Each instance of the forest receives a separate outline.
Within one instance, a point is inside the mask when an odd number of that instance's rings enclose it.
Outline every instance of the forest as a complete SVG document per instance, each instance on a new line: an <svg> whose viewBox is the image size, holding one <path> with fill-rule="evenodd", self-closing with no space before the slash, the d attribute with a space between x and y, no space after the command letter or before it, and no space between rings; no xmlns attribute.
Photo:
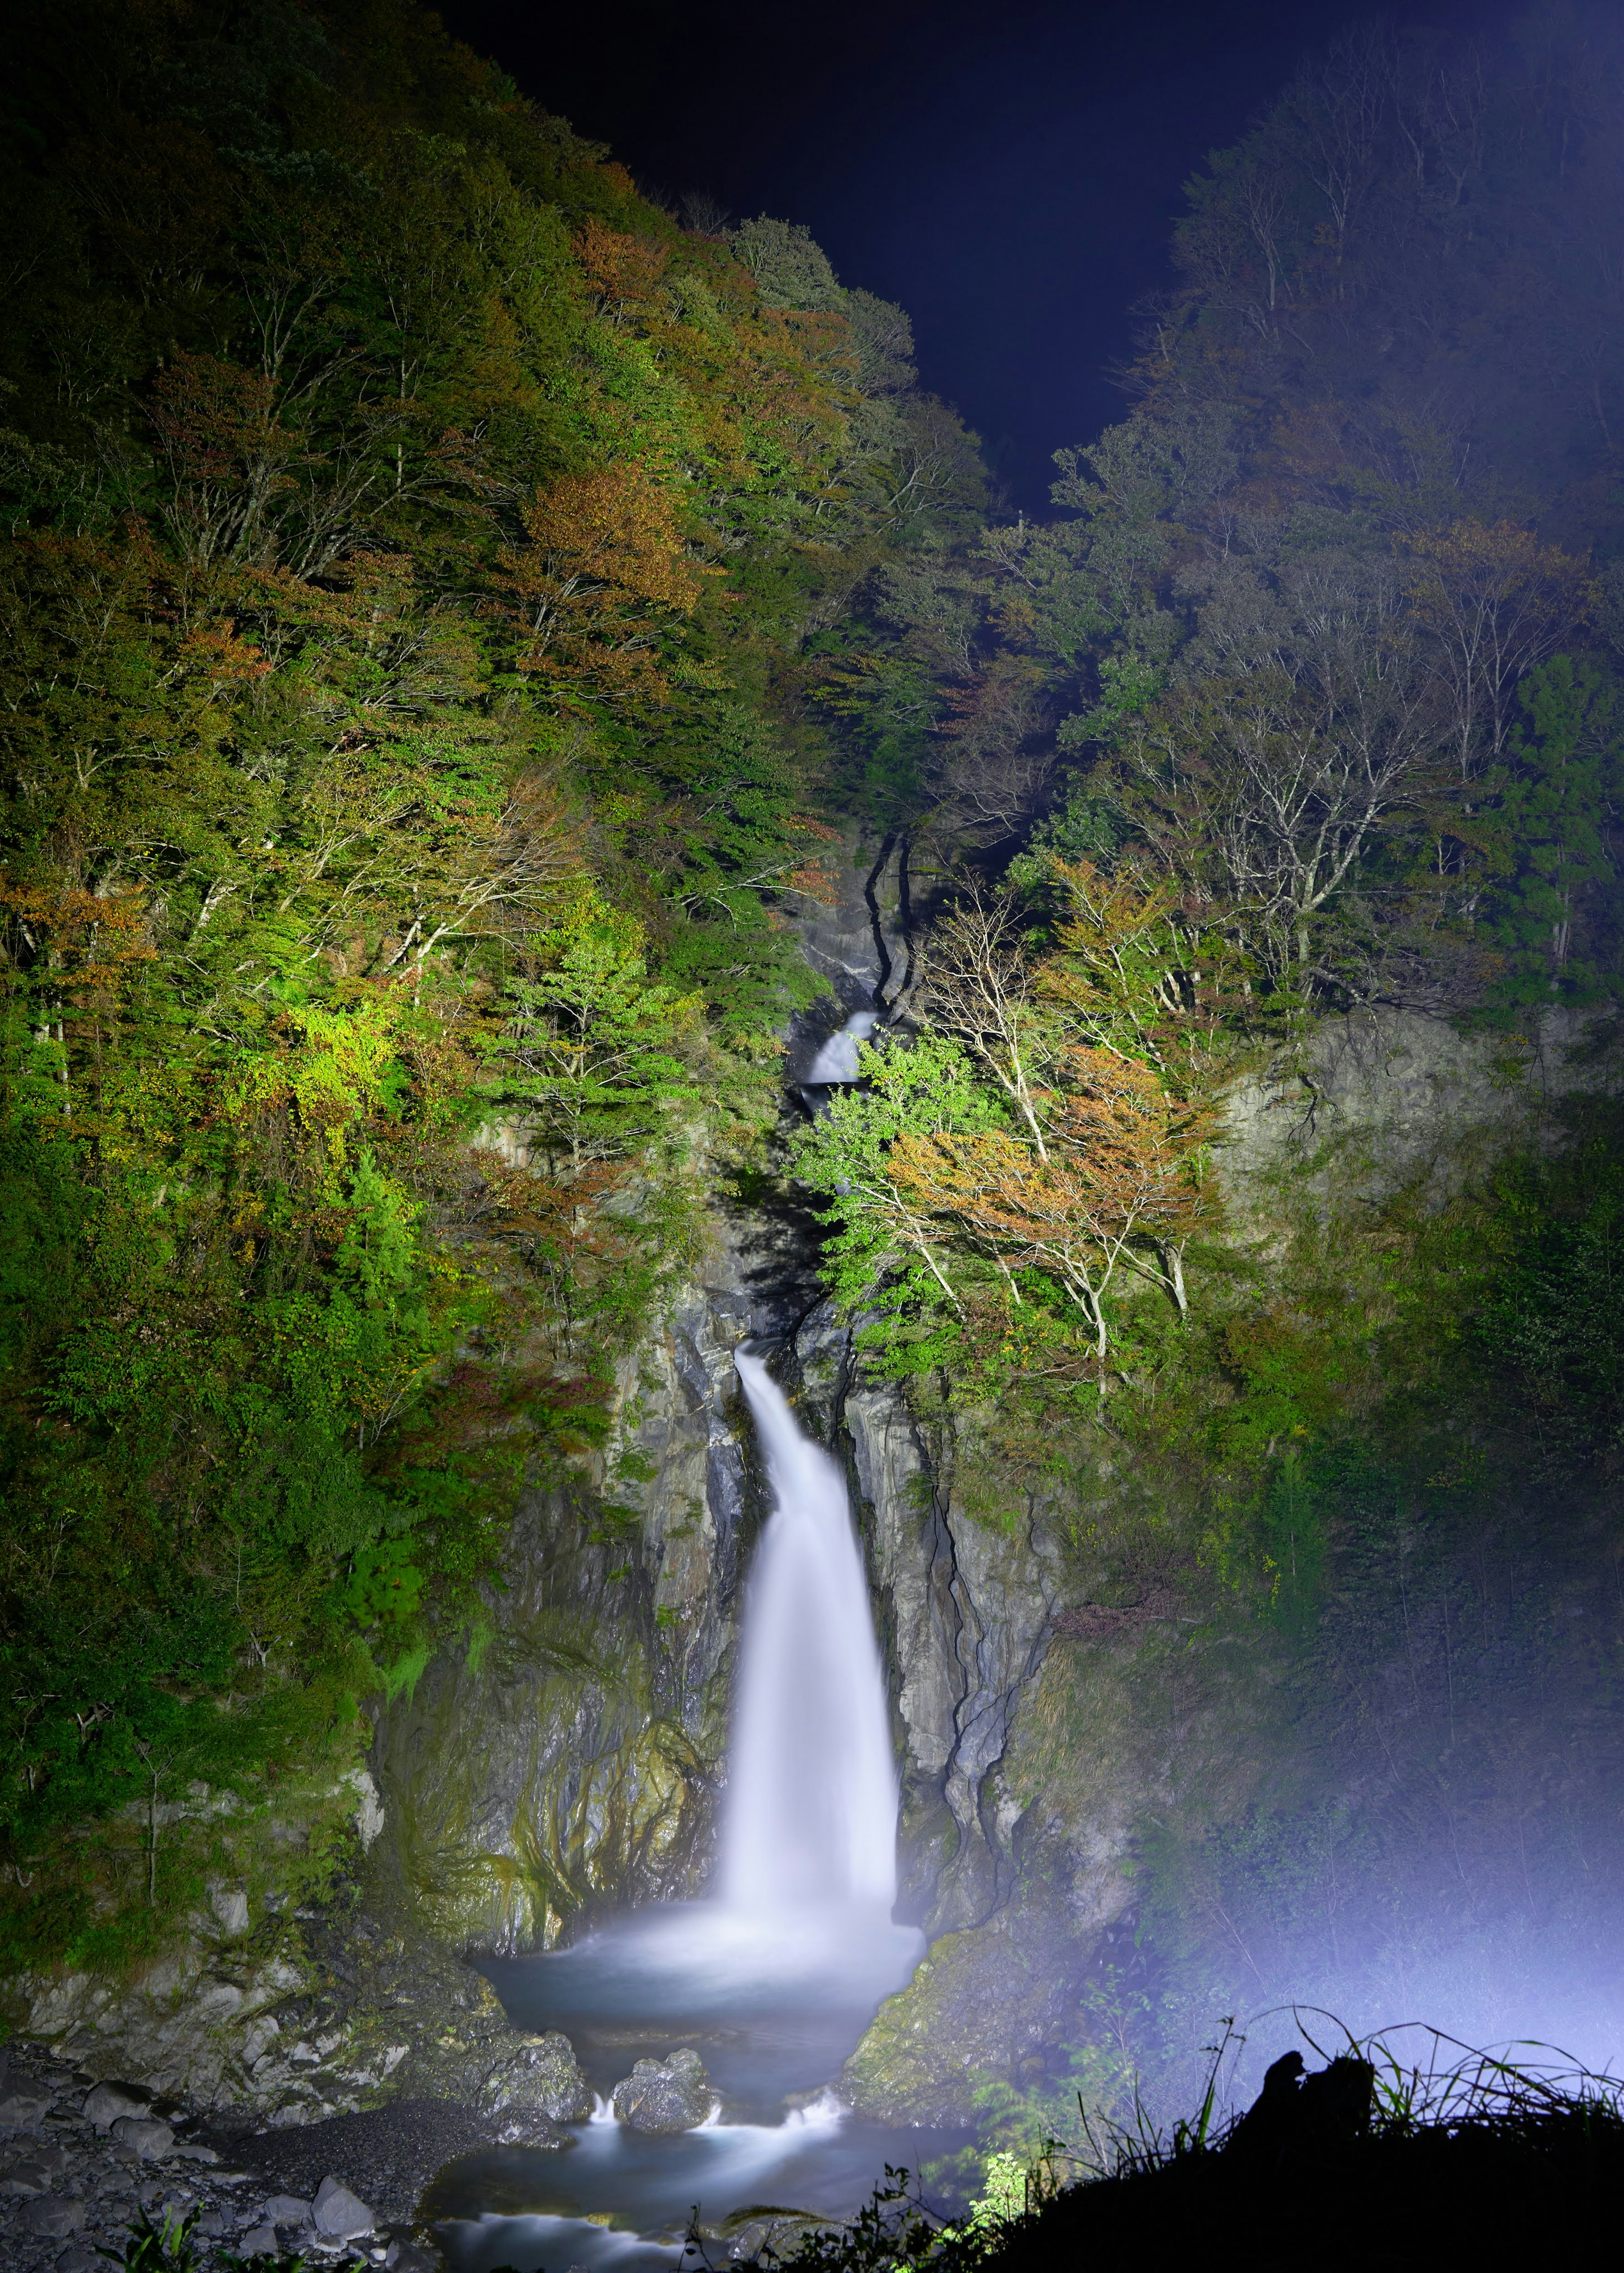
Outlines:
<svg viewBox="0 0 1624 2273"><path fill-rule="evenodd" d="M9 317L0 356L0 758L4 819L0 1845L5 1966L125 1967L165 1943L214 1868L220 1811L341 1789L370 1735L364 1710L453 1643L477 1656L517 1489L589 1464L609 1430L617 1368L703 1249L713 1196L794 1192L823 1218L824 1278L876 1371L958 1441L995 1528L1029 1490L1061 1510L1078 1631L1164 1596L1254 1622L1307 1733L1349 1716L1396 1568L1447 1605L1467 1550L1531 1490L1590 1512L1614 1489L1624 1410L1623 1204L1608 1072L1624 949L1616 870L1624 848L1624 70L1583 13L1540 15L1504 43L1360 28L1306 64L1251 131L1195 175L1115 426L1057 449L1050 517L1011 514L954 411L920 386L907 314L839 278L793 221L670 209L407 0L36 1L20 12L3 169ZM1560 1139L1350 1219L1288 1189L1269 1242L1225 1214L1225 1100L1260 1068L1301 1063L1325 1021L1396 1008L1485 1037L1513 1075L1559 1027L1597 1069ZM862 836L901 845L930 920L919 986L819 1119L784 1105L783 1035L818 993L796 932ZM1147 1909L1182 1963L1250 1856L1278 1933L1330 1848L1396 1887L1384 1821L1430 1854L1446 1831L1403 1808L1439 1767L1417 1736L1371 1828L1303 1774L1243 1827L1147 1850ZM1079 2023L1072 2081L1149 2054L1147 1992L1107 1982ZM319 1884L343 1836L332 1832L278 1867Z"/></svg>

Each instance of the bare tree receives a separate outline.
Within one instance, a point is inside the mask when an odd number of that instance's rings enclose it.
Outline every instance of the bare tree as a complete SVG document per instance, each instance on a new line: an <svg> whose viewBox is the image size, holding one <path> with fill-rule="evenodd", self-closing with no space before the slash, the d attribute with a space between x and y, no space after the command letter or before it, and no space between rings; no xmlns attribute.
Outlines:
<svg viewBox="0 0 1624 2273"><path fill-rule="evenodd" d="M1225 578L1205 611L1195 651L1203 673L1139 721L1124 750L1128 799L1167 866L1223 905L1247 944L1277 980L1304 972L1311 963L1312 926L1394 814L1416 805L1436 773L1441 727L1436 684L1422 666L1396 579L1383 567L1327 554L1301 564L1273 586L1240 572Z"/></svg>
<svg viewBox="0 0 1624 2273"><path fill-rule="evenodd" d="M1499 755L1512 720L1517 682L1550 653L1581 613L1587 598L1586 565L1507 521L1491 526L1463 520L1447 529L1413 536L1410 548L1414 563L1410 594L1418 624L1430 644L1447 695L1461 779L1469 780L1485 755Z"/></svg>
<svg viewBox="0 0 1624 2273"><path fill-rule="evenodd" d="M967 1046L1019 1115L1040 1159L1048 1159L1037 1096L1067 1040L1054 1011L1034 999L1034 974L1024 951L1019 926L1009 895L974 887L933 934L919 1009L930 1025Z"/></svg>

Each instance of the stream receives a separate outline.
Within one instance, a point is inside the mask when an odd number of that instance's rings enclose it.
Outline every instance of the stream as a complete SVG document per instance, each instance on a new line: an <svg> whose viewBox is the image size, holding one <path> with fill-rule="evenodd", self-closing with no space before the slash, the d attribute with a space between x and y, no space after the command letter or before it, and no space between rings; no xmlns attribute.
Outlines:
<svg viewBox="0 0 1624 2273"><path fill-rule="evenodd" d="M802 1431L760 1355L741 1349L735 1362L763 1451L773 1502L746 1588L715 1898L635 1912L566 1950L480 1963L515 2028L567 2033L598 2103L563 2149L494 2149L461 2159L440 2175L425 2205L458 2273L674 2265L691 2217L710 2232L766 2209L843 2217L861 2208L888 2163L913 2169L965 2142L966 2134L887 2128L852 2115L831 2087L883 1999L907 1982L925 1947L919 1931L894 1924L898 1788L886 1692L862 1556L839 1469ZM705 2125L665 2135L640 2131L616 2119L610 2096L636 2061L689 2047L700 2054L720 2104Z"/></svg>

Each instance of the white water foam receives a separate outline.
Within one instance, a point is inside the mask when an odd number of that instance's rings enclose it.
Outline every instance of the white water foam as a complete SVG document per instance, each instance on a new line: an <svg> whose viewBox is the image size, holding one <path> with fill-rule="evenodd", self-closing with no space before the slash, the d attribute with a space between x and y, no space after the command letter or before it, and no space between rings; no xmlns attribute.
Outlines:
<svg viewBox="0 0 1624 2273"><path fill-rule="evenodd" d="M849 1016L843 1029L824 1043L802 1079L806 1085L855 1083L860 1077L859 1045L871 1037L877 1021L877 1013L861 1010Z"/></svg>

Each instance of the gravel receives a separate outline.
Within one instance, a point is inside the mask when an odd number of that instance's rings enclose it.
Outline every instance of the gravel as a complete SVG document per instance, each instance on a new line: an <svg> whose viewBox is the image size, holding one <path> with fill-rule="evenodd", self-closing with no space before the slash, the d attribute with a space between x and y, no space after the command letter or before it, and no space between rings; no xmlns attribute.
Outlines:
<svg viewBox="0 0 1624 2273"><path fill-rule="evenodd" d="M391 2224L407 2223L430 2179L451 2158L491 2146L494 2142L499 2122L447 2102L402 2099L373 2112L334 2117L318 2124L230 2138L229 2149L237 2164L260 2172L273 2191L313 2202L325 2178L335 2176Z"/></svg>

